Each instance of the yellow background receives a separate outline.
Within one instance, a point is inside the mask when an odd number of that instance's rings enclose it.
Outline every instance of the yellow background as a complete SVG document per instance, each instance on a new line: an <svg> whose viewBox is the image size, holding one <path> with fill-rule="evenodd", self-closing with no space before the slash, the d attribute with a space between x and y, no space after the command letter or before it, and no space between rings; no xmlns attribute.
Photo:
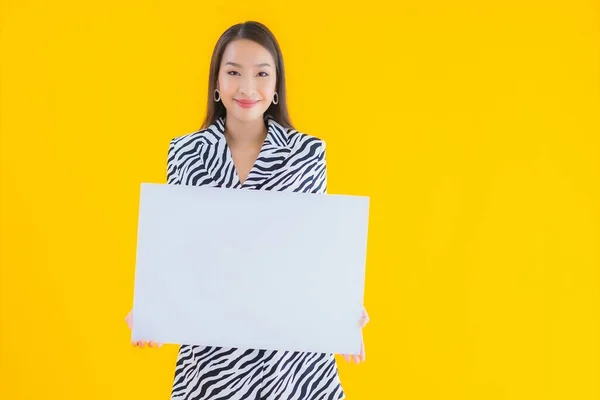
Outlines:
<svg viewBox="0 0 600 400"><path fill-rule="evenodd" d="M0 9L1 246L0 251L0 399L168 399L177 347L149 350L132 349L124 318L132 302L139 185L142 181L164 182L168 140L198 129L204 112L210 53L220 33L233 23L256 18L270 26L281 42L288 72L291 114L298 128L328 141L329 192L370 195L372 202L365 302L372 320L365 330L367 363L357 366L340 359L340 372L349 399L564 399L600 399L600 165L600 7L597 1L409 1L393 7L377 0L351 6L346 2L222 1L121 1L87 2L3 0Z"/></svg>

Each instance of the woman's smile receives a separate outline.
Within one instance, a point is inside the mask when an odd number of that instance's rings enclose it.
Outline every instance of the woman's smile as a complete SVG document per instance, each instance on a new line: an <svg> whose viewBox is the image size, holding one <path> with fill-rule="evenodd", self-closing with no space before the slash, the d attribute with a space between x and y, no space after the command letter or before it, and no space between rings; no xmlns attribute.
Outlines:
<svg viewBox="0 0 600 400"><path fill-rule="evenodd" d="M234 99L235 102L241 107L246 109L254 107L257 103L258 105L259 100L254 100L238 99Z"/></svg>

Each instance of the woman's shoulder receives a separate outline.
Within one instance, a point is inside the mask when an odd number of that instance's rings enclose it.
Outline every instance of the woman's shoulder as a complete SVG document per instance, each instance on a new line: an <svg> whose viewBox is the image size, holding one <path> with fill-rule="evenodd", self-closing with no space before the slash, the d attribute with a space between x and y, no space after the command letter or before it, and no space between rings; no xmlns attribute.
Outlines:
<svg viewBox="0 0 600 400"><path fill-rule="evenodd" d="M290 142L311 143L321 143L325 144L325 140L315 134L310 133L301 131L298 131L294 129L290 129L288 133L289 140Z"/></svg>
<svg viewBox="0 0 600 400"><path fill-rule="evenodd" d="M278 124L275 124L276 127L283 132L283 135L288 146L292 149L300 149L308 147L320 147L324 148L326 144L325 140L319 136L315 134L305 131L301 131L295 128L291 127L284 127Z"/></svg>
<svg viewBox="0 0 600 400"><path fill-rule="evenodd" d="M217 142L221 138L224 131L224 127L221 121L217 121L208 127L198 129L193 131L189 131L178 135L172 136L170 140L170 147L171 151L174 151L191 146L194 147Z"/></svg>

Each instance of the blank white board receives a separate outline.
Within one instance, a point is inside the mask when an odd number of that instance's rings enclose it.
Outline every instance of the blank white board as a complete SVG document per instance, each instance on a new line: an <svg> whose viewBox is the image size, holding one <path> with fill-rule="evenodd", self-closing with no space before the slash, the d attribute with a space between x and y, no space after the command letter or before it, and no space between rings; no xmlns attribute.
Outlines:
<svg viewBox="0 0 600 400"><path fill-rule="evenodd" d="M162 343L346 354L359 354L361 341L360 319L363 305L369 210L369 198L361 196L284 192L143 183L140 194L136 268L135 272L132 340L155 340Z"/></svg>

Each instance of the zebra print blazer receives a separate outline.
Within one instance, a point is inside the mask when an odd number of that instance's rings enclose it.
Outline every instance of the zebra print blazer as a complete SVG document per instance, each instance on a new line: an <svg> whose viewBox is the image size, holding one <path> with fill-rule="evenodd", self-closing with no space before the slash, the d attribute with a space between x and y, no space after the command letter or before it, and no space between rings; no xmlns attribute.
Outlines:
<svg viewBox="0 0 600 400"><path fill-rule="evenodd" d="M292 191L308 193L327 193L327 177L325 151L326 145L322 139L291 129L286 129L270 117L266 117L267 135L257 159L246 180L242 183L236 173L232 156L224 135L225 125L224 119L219 119L206 129L172 139L169 144L167 168L167 183L172 184L196 185L246 189Z"/></svg>

